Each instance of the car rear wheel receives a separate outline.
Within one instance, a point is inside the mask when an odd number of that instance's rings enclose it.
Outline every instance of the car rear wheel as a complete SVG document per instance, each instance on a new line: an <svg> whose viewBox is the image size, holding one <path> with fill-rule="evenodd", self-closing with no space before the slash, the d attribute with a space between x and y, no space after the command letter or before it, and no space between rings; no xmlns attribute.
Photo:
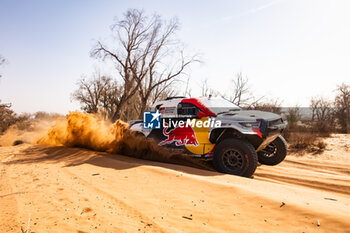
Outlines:
<svg viewBox="0 0 350 233"><path fill-rule="evenodd" d="M217 145L214 152L213 161L213 165L216 170L220 172L247 177L251 177L254 173L256 169L257 165L257 159L258 161L257 155L253 146L249 143L243 140L231 138L224 140Z"/></svg>
<svg viewBox="0 0 350 233"><path fill-rule="evenodd" d="M284 138L280 135L272 142L263 149L258 152L258 159L261 164L268 165L276 165L283 161L285 158L287 154L287 144Z"/></svg>

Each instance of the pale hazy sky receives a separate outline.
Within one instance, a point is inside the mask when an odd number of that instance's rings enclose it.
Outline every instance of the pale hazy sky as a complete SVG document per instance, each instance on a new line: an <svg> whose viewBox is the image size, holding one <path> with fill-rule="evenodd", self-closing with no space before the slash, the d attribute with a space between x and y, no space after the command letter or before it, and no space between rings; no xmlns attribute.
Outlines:
<svg viewBox="0 0 350 233"><path fill-rule="evenodd" d="M332 99L337 84L350 81L350 1L327 0L248 0L234 1L230 0L202 1L111 1L98 0L52 1L0 0L0 53L7 58L8 62L5 67L0 67L0 72L3 76L0 82L0 99L4 102L12 102L14 110L18 112L35 112L40 110L63 113L80 108L70 101L70 95L76 88L75 84L82 74L90 74L95 67L103 67L102 63L90 57L89 53L96 40L107 38L110 34L109 28L115 16L121 17L128 8L144 9L149 14L156 12L166 19L177 16L182 24L178 36L185 44L189 52L200 53L204 62L200 65L194 65L189 72L193 94L200 95L200 81L207 78L210 85L221 92L227 92L233 75L240 71L249 78L254 94L258 96L264 95L270 98L280 98L285 106L299 105L308 106L311 95L323 95Z"/></svg>

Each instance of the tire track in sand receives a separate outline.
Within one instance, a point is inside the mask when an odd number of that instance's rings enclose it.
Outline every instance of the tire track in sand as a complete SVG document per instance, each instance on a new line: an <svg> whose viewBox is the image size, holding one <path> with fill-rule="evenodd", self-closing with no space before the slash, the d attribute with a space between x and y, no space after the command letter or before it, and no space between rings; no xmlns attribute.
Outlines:
<svg viewBox="0 0 350 233"><path fill-rule="evenodd" d="M153 221L134 208L126 204L126 203L112 195L100 189L95 187L92 185L86 180L80 177L64 168L63 170L68 176L72 177L76 177L81 183L84 187L94 191L95 195L96 193L102 195L108 199L112 200L123 213L124 211L124 216L126 216L130 218L135 221L135 224L143 223L144 227L143 231L145 228L149 227L151 232L162 233L163 233L167 232L159 226Z"/></svg>
<svg viewBox="0 0 350 233"><path fill-rule="evenodd" d="M12 231L16 229L20 229L20 225L19 225L17 217L18 213L18 208L16 198L16 194L18 194L19 193L14 193L10 185L9 179L7 175L7 171L3 163L7 161L13 157L13 155L3 159L0 163L0 209L2 209L2 211L0 211L0 232L8 232Z"/></svg>

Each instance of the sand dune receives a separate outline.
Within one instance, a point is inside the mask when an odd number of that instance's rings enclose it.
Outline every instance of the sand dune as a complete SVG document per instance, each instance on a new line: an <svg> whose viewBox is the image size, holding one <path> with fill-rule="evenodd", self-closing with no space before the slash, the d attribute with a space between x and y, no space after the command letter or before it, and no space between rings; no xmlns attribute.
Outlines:
<svg viewBox="0 0 350 233"><path fill-rule="evenodd" d="M244 178L190 167L148 161L117 155L96 152L83 149L35 145L23 145L14 147L0 147L0 232L20 232L21 227L26 230L29 218L31 232L350 232L350 162L330 160L327 156L320 156L316 159L311 156L300 157L288 156L286 161L275 167L259 166L253 179Z"/></svg>

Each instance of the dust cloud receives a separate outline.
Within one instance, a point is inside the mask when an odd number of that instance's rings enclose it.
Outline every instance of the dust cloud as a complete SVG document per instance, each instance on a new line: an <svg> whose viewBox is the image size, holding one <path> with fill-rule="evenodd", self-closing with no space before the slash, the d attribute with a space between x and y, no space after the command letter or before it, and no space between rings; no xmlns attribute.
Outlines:
<svg viewBox="0 0 350 233"><path fill-rule="evenodd" d="M129 129L129 125L119 119L114 123L102 119L99 115L93 114L88 114L77 111L71 112L64 118L59 118L52 122L48 122L42 121L34 123L31 131L21 130L17 129L16 126L11 127L0 139L0 144L4 146L10 146L16 141L21 140L26 143L70 147L78 147L98 151L124 155L137 158L161 162L171 163L212 170L206 163L177 152L173 152L167 149L160 147L153 141L137 135Z"/></svg>
<svg viewBox="0 0 350 233"><path fill-rule="evenodd" d="M47 133L49 128L53 126L55 122L59 121L63 121L66 119L63 117L58 117L54 119L47 118L43 119L31 119L24 122L20 122L10 126L4 133L2 136L0 133L0 146L10 146L24 143L31 144L36 144L37 141Z"/></svg>

